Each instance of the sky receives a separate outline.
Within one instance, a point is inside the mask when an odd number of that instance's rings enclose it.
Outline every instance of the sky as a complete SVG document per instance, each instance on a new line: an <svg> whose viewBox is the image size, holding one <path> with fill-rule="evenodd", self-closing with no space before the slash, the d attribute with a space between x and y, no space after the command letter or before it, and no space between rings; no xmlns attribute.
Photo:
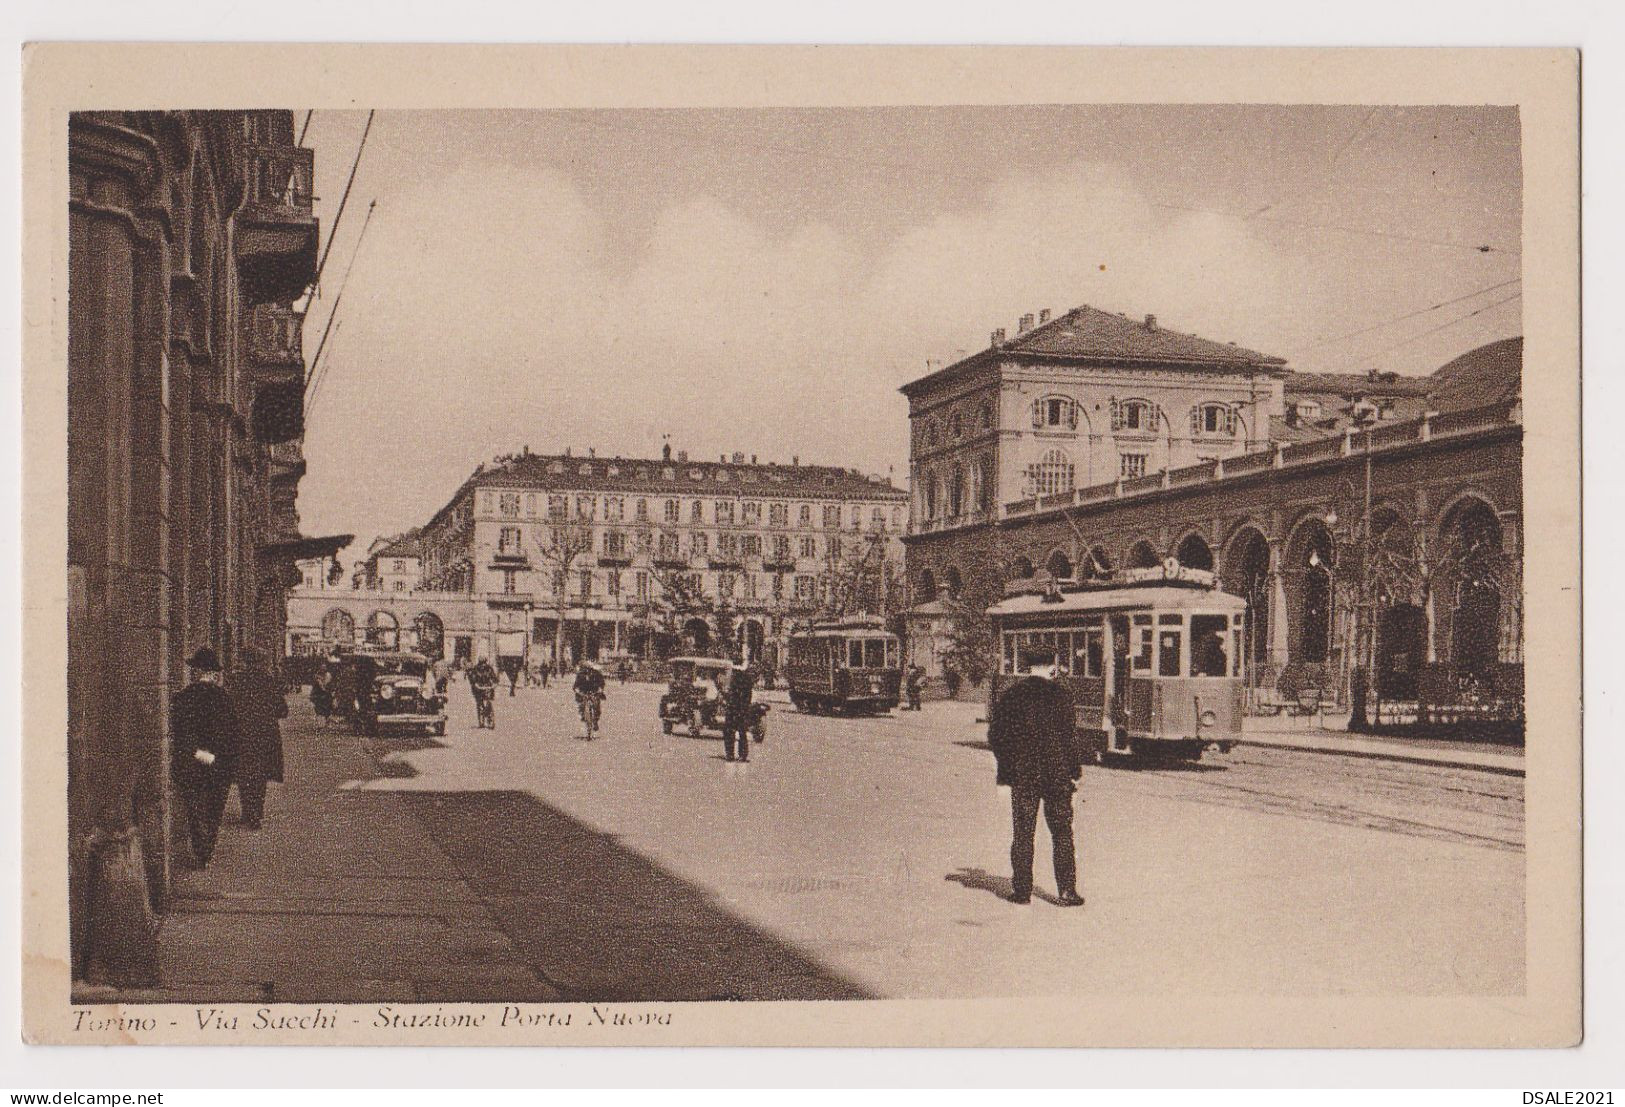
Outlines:
<svg viewBox="0 0 1625 1107"><path fill-rule="evenodd" d="M845 466L907 482L907 407L897 387L941 364L985 347L995 327L1014 333L1020 315L1087 304L1282 357L1296 370L1427 372L1479 344L1520 333L1520 137L1515 109L1475 107L1022 106L1016 107L376 113L342 219L332 228L368 113L314 111L304 139L316 152L316 209L329 258L306 318L305 354L313 356L333 316L309 409L299 506L305 534L356 533L355 558L372 537L426 522L479 463L513 450L654 456L665 442L698 458L733 453Z"/></svg>

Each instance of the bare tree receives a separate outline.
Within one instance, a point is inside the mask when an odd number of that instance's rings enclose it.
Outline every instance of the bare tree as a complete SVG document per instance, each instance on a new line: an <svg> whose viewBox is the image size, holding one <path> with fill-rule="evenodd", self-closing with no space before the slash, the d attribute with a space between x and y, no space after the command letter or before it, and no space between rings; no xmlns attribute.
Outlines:
<svg viewBox="0 0 1625 1107"><path fill-rule="evenodd" d="M553 601L549 608L557 614L554 649L554 661L557 665L562 657L563 629L570 612L569 591L572 573L594 553L594 531L590 523L558 520L548 525L546 541L538 540L535 546L540 563L550 569L554 587L549 591ZM588 615L587 596L583 590L581 609L581 642L585 648Z"/></svg>
<svg viewBox="0 0 1625 1107"><path fill-rule="evenodd" d="M877 614L888 618L900 609L903 598L895 585L898 575L888 561L885 540L881 534L871 533L853 536L851 541L841 536L832 536L827 543L822 585L824 618L838 618L857 613Z"/></svg>

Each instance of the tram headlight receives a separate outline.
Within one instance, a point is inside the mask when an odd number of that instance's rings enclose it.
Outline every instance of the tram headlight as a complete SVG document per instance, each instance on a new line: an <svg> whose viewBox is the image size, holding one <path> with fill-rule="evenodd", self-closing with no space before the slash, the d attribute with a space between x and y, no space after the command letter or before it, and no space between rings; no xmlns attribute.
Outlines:
<svg viewBox="0 0 1625 1107"><path fill-rule="evenodd" d="M1216 725L1218 720L1216 712L1211 709L1205 709L1200 713L1199 718L1200 724L1205 727L1212 727Z"/></svg>
<svg viewBox="0 0 1625 1107"><path fill-rule="evenodd" d="M394 689L392 685L384 684L379 690L379 695L381 699L387 701L392 699L394 695Z"/></svg>

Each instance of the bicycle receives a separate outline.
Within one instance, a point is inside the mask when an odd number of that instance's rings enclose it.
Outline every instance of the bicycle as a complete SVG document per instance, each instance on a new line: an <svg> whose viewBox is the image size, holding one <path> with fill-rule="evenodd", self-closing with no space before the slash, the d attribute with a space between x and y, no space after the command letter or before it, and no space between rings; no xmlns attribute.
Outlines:
<svg viewBox="0 0 1625 1107"><path fill-rule="evenodd" d="M601 716L601 709L603 698L601 693L578 696L580 714L586 726L586 740L592 741L598 729Z"/></svg>
<svg viewBox="0 0 1625 1107"><path fill-rule="evenodd" d="M494 692L476 693L477 723L478 727L494 729Z"/></svg>

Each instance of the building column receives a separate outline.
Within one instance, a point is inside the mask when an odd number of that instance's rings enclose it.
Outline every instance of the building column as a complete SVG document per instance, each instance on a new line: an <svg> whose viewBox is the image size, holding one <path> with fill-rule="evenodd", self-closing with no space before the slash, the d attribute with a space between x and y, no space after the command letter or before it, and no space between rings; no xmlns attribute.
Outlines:
<svg viewBox="0 0 1625 1107"><path fill-rule="evenodd" d="M1283 553L1282 544L1279 540L1270 540L1269 545L1269 588L1268 663L1278 671L1289 660L1289 631L1285 575L1281 565Z"/></svg>

